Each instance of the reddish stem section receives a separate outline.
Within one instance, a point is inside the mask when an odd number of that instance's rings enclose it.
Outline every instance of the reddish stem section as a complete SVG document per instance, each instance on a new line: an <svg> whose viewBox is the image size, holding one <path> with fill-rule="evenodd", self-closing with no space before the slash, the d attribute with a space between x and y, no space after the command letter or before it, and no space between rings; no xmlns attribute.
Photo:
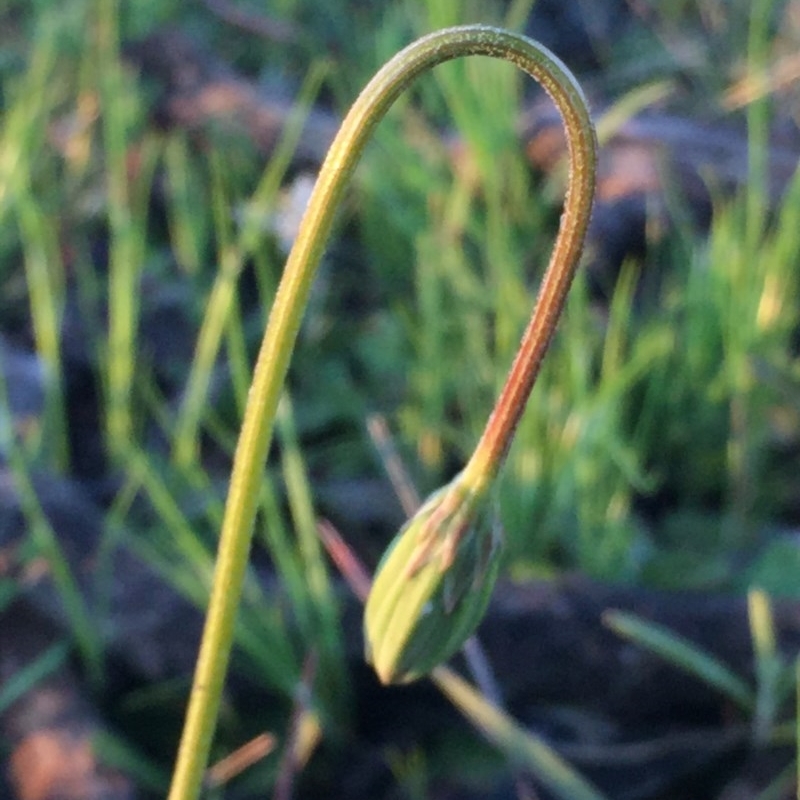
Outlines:
<svg viewBox="0 0 800 800"><path fill-rule="evenodd" d="M464 477L473 486L486 485L495 477L505 458L563 309L568 292L579 263L590 218L594 194L596 166L596 141L593 127L584 108L576 106L573 93L564 90L561 84L545 82L545 87L561 113L567 134L569 157L569 182L558 234L531 319L526 329L504 385L476 448L464 471Z"/></svg>

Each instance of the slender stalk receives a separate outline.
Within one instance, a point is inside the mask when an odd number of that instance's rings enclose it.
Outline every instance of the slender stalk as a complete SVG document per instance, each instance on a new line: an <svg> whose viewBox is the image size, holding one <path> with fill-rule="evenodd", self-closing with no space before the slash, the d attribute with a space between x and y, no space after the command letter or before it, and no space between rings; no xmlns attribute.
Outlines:
<svg viewBox="0 0 800 800"><path fill-rule="evenodd" d="M531 319L525 331L506 380L482 435L463 473L467 482L489 483L499 471L510 445L560 316L579 261L592 209L596 168L596 146L594 130L585 101L579 88L571 81L563 84L554 80L550 86L540 79L556 104L564 120L569 154L569 182L558 234Z"/></svg>
<svg viewBox="0 0 800 800"><path fill-rule="evenodd" d="M469 474L480 482L497 473L492 461L503 458L562 306L579 254L591 207L594 167L594 134L581 90L563 64L540 45L520 35L484 26L468 26L438 31L415 42L388 62L367 85L344 120L324 162L281 281L260 350L234 460L209 607L169 800L189 800L198 796L208 757L233 638L235 619L248 557L261 476L271 438L275 414L308 294L343 190L373 129L402 91L421 73L446 60L469 55L484 55L508 60L536 79L552 96L567 126L571 162L570 185L564 218L534 317L499 403L469 465Z"/></svg>

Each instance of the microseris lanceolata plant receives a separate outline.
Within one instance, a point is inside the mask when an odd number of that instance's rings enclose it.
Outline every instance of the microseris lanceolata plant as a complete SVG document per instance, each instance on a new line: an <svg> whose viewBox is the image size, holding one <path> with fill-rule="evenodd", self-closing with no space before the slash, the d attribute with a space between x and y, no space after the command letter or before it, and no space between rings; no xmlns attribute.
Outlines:
<svg viewBox="0 0 800 800"><path fill-rule="evenodd" d="M353 104L326 156L277 292L256 365L235 456L210 601L184 729L169 798L173 800L196 798L200 791L233 640L235 616L241 594L262 475L281 392L308 295L342 192L375 125L414 78L440 63L463 56L480 55L508 60L537 80L551 96L564 120L570 159L569 185L560 227L537 302L505 384L471 459L452 482L432 495L392 543L379 568L365 611L366 652L383 681L406 681L423 674L457 650L479 622L489 598L497 571L499 544L491 522L488 494L504 459L560 315L578 262L591 212L596 168L595 136L584 95L566 67L544 47L524 36L477 24L448 29L425 36L396 55L372 79Z"/></svg>

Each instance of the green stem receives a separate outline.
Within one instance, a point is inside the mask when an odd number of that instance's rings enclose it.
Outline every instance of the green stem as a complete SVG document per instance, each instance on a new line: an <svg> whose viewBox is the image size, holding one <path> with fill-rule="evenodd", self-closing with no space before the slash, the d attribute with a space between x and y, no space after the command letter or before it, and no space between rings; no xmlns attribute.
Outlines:
<svg viewBox="0 0 800 800"><path fill-rule="evenodd" d="M278 288L258 358L234 460L209 607L169 800L190 800L199 794L210 748L234 635L235 617L247 563L262 472L272 434L274 418L308 294L344 188L373 129L402 91L421 73L446 60L469 55L484 55L508 60L536 79L552 96L567 126L571 164L570 183L564 218L533 321L523 341L522 355L516 358L508 381L468 470L478 480L496 472L493 463L504 455L561 308L580 250L591 207L594 169L594 134L581 90L563 64L539 44L519 35L485 26L467 26L439 31L414 42L385 65L367 85L347 115L327 155Z"/></svg>

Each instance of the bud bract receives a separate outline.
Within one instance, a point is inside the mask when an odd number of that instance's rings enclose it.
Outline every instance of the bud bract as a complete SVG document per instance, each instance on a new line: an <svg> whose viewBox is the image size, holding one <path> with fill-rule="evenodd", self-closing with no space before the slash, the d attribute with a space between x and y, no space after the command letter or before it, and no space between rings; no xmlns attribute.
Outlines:
<svg viewBox="0 0 800 800"><path fill-rule="evenodd" d="M383 683L408 682L426 674L457 651L478 625L486 609L497 575L501 547L497 528L487 522L485 492L476 492L462 485L458 476L452 483L432 495L395 537L379 566L366 604L364 626L367 656Z"/></svg>

